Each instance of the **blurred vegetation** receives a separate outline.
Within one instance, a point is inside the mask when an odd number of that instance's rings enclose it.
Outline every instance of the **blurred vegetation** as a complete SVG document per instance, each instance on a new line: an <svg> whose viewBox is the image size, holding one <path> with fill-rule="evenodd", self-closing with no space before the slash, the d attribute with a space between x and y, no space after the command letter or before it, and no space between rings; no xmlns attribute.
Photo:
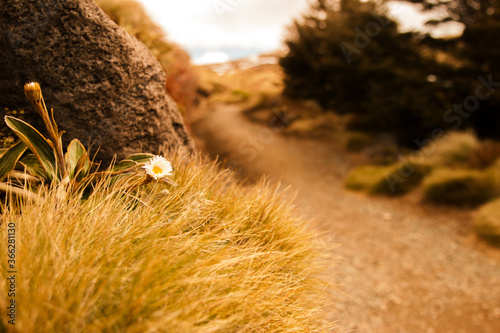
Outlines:
<svg viewBox="0 0 500 333"><path fill-rule="evenodd" d="M200 90L207 96L210 103L218 103L239 104L244 111L252 111L264 108L271 108L282 105L281 95L283 88L281 68L274 64L264 64L252 66L242 69L239 67L245 67L246 59L231 62L227 65L235 68L222 72L217 72L211 69L214 66L202 66L197 68L198 73L200 80Z"/></svg>
<svg viewBox="0 0 500 333"><path fill-rule="evenodd" d="M363 166L353 170L346 179L345 186L351 190L364 191L373 194L382 194L390 196L396 196L405 194L417 187L431 170L430 166L423 164L414 164L407 162L405 163L399 163L389 166Z"/></svg>
<svg viewBox="0 0 500 333"><path fill-rule="evenodd" d="M483 239L496 246L500 247L500 198L481 207L475 216L474 223L474 227L476 232L479 237Z"/></svg>
<svg viewBox="0 0 500 333"><path fill-rule="evenodd" d="M351 171L346 180L345 186L351 190L363 191L373 194L398 195L407 193L421 186L424 200L432 203L460 206L475 207L500 196L500 156L498 152L498 143L490 140L480 140L471 131L466 132L451 132L432 142L418 152L401 156L399 162L386 166L379 166L371 165L359 167Z"/></svg>
<svg viewBox="0 0 500 333"><path fill-rule="evenodd" d="M312 4L309 12L293 24L286 42L289 52L280 62L285 74L285 94L292 98L317 100L325 109L352 116L349 127L369 132L388 132L393 134L401 144L420 147L416 140L422 140L429 136L437 129L473 128L480 137L500 138L500 114L500 89L496 89L500 71L497 58L500 53L500 44L497 37L500 31L500 9L495 1L477 1L472 4L454 0L444 2L455 20L464 24L465 30L462 36L451 39L434 39L427 35L399 32L396 23L385 14L383 8L372 2L362 2L358 0L328 1L318 0ZM480 85L479 75L486 81L494 81L488 88ZM436 25L451 20L448 18L438 22L429 22ZM463 5L468 9L456 9ZM489 97L480 99L480 95Z"/></svg>
<svg viewBox="0 0 500 333"><path fill-rule="evenodd" d="M147 46L162 66L167 76L166 88L171 97L176 101L182 113L186 113L194 107L198 105L198 78L196 72L191 64L189 55L177 45L167 40L165 33L157 24L152 21L145 10L140 3L134 0L96 0L96 2L103 11L116 23Z"/></svg>
<svg viewBox="0 0 500 333"><path fill-rule="evenodd" d="M466 207L475 207L488 201L495 197L495 189L484 174L476 170L459 170L446 168L436 170L423 182L424 198L429 201L434 203L452 205Z"/></svg>
<svg viewBox="0 0 500 333"><path fill-rule="evenodd" d="M474 152L478 151L482 145L476 135L470 131L466 132L460 132L452 131L443 136L438 140L431 143L419 151L419 158L436 167L442 167L465 168L474 166Z"/></svg>

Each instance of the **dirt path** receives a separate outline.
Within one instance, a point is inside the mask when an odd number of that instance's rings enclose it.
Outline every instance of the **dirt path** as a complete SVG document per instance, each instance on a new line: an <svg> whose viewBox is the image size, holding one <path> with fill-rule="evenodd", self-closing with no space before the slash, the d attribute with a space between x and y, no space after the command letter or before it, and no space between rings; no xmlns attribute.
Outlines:
<svg viewBox="0 0 500 333"><path fill-rule="evenodd" d="M256 179L265 174L275 180L298 189L296 204L301 213L316 220L331 244L341 244L333 250L342 257L341 262L331 269L332 282L338 284L342 292L335 295L342 332L379 333L403 332L470 333L500 333L500 261L495 250L489 254L469 236L470 212L421 206L413 198L393 199L368 197L345 190L342 183L343 177L352 166L346 157L338 153L339 149L316 142L282 137L277 129L272 130L249 122L233 106L220 106L193 125L193 132L206 142L205 151L227 158L232 166L238 168L251 179Z"/></svg>

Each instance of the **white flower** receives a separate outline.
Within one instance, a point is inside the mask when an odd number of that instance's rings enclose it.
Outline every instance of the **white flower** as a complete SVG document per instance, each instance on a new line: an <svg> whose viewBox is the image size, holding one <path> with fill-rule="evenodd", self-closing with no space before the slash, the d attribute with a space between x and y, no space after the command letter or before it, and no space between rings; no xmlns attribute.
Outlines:
<svg viewBox="0 0 500 333"><path fill-rule="evenodd" d="M172 174L173 169L169 161L167 161L164 157L160 156L155 156L142 167L147 171L145 172L156 180L164 178Z"/></svg>

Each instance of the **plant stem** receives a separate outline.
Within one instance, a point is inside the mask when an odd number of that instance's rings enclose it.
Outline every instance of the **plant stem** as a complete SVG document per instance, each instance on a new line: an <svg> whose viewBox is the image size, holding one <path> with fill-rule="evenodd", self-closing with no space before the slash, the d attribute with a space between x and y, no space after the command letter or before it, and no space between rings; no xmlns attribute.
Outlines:
<svg viewBox="0 0 500 333"><path fill-rule="evenodd" d="M50 135L55 144L60 173L61 181L66 177L67 173L64 157L61 139L60 136L61 136L57 131L57 125L53 125L48 113L42 94L41 101L41 106L43 107L44 121L48 129Z"/></svg>
<svg viewBox="0 0 500 333"><path fill-rule="evenodd" d="M52 122L47 109L42 95L40 90L39 98L34 99L30 98L30 100L37 111L42 118L45 125L54 144L54 146L61 182L67 175L67 171L65 163L63 151L61 137L60 139L61 134L57 132L57 125Z"/></svg>

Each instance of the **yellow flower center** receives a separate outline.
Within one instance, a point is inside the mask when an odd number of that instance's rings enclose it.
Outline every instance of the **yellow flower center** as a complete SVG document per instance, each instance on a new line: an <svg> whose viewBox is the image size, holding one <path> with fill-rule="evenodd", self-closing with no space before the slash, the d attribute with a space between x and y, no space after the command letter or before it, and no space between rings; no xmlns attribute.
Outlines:
<svg viewBox="0 0 500 333"><path fill-rule="evenodd" d="M154 171L152 172L156 174L160 174L162 173L162 169L159 167L155 166L156 167L153 167L152 171Z"/></svg>

